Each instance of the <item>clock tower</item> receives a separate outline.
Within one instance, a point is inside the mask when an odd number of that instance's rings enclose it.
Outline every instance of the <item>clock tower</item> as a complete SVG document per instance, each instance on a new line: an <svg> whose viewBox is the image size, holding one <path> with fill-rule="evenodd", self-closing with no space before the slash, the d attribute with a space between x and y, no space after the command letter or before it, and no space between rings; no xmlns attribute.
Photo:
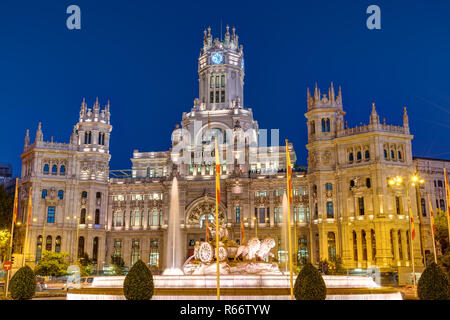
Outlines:
<svg viewBox="0 0 450 320"><path fill-rule="evenodd" d="M243 46L239 44L239 38L233 26L231 35L227 25L224 40L222 41L217 38L213 39L210 28L204 31L204 39L198 62L199 84L199 98L195 103L198 111L231 109L242 108L243 103L244 65Z"/></svg>

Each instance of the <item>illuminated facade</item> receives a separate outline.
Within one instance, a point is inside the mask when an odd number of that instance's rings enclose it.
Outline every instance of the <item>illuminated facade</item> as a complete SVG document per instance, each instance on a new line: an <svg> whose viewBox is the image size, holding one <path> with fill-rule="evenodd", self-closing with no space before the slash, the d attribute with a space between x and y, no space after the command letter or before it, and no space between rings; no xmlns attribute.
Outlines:
<svg viewBox="0 0 450 320"><path fill-rule="evenodd" d="M237 35L227 27L224 40L213 39L210 30L206 31L198 63L199 95L190 111L183 113L181 122L172 133L172 147L170 151L152 152L133 151L131 174L109 171L109 141L111 132L109 103L102 111L97 100L91 110L83 100L79 118L68 143L44 142L40 123L32 145L27 131L22 161L20 220L25 221L29 186L32 186L33 211L26 259L30 264L39 260L43 249L68 252L71 260L86 254L97 263L99 269L110 263L112 256L120 256L128 267L140 258L155 270L163 270L171 186L173 177L178 178L180 207L180 226L186 259L192 254L195 242L205 239L205 219L212 219L215 208L215 169L210 141L214 136L224 143L232 138L232 149L223 150L221 186L220 220L228 226L232 240L241 241L240 225L243 220L247 240L257 232L260 239L269 236L276 238L278 259L286 259L282 233L282 199L286 184L286 166L284 146L257 144L262 132L253 118L253 109L244 107L244 54ZM418 170L429 176L435 160L413 159L408 115L404 109L402 126L389 125L381 121L373 104L368 126L347 127L341 91L331 85L327 94L321 94L316 84L313 94L307 93L306 120L308 136L308 168L295 166L293 176L294 202L291 209L295 248L299 259L309 259L315 263L340 256L346 268L380 268L385 271L406 270L411 266L408 209L405 184L390 186L389 178L400 176L407 182ZM416 266L422 266L422 254L431 245L428 240L422 241L429 216L418 215L421 197L416 197L416 187L409 186L414 219L422 224L413 243ZM295 150L290 143L291 162L296 163ZM427 180L427 192L434 193ZM197 144L186 143L187 136Z"/></svg>

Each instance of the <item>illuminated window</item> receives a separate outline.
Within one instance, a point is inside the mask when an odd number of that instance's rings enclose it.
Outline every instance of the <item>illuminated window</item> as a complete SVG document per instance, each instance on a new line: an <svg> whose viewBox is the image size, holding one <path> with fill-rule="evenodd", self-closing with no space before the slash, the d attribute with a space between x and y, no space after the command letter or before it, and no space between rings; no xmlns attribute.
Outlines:
<svg viewBox="0 0 450 320"><path fill-rule="evenodd" d="M336 243L335 236L334 232L328 232L328 257L330 261L335 261L336 259Z"/></svg>
<svg viewBox="0 0 450 320"><path fill-rule="evenodd" d="M59 253L61 250L61 236L57 236L56 238L55 245L55 252Z"/></svg>
<svg viewBox="0 0 450 320"><path fill-rule="evenodd" d="M40 235L37 237L36 250L36 263L38 263L40 261L42 253L42 243L43 239L42 235Z"/></svg>
<svg viewBox="0 0 450 320"><path fill-rule="evenodd" d="M140 258L140 241L138 240L133 240L132 243L131 261L131 265L134 265Z"/></svg>
<svg viewBox="0 0 450 320"><path fill-rule="evenodd" d="M363 260L367 261L367 246L366 233L363 229L361 232L362 244L362 248Z"/></svg>
<svg viewBox="0 0 450 320"><path fill-rule="evenodd" d="M152 267L158 268L159 266L159 260L160 256L159 249L159 241L157 240L151 240L150 243L150 249L149 262L149 266Z"/></svg>
<svg viewBox="0 0 450 320"><path fill-rule="evenodd" d="M46 241L46 251L51 251L52 249L52 236L48 235L50 236L47 236Z"/></svg>

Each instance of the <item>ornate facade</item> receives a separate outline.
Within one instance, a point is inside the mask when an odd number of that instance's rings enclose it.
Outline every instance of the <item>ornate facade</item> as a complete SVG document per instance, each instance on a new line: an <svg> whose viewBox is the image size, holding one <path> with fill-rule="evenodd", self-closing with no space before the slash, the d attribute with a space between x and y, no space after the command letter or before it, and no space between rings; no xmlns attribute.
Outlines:
<svg viewBox="0 0 450 320"><path fill-rule="evenodd" d="M206 239L205 221L213 218L215 207L215 166L210 142L216 137L222 145L231 140L231 148L222 150L220 221L228 226L232 240L241 241L241 220L245 228L246 239L256 234L261 238L269 236L276 238L277 259L286 260L283 227L282 199L286 186L285 146L266 146L259 143L263 134L253 116L253 110L244 106L244 53L237 34L227 28L224 40L213 39L209 28L206 32L198 61L199 95L190 111L183 113L181 123L172 132L172 150L157 152L133 151L131 174L109 173L109 142L111 131L109 102L102 110L98 101L89 109L83 100L78 121L68 143L44 142L40 123L33 145L27 132L22 160L20 220L26 221L28 190L32 187L32 217L25 258L31 264L39 260L43 249L68 252L72 261L86 253L96 262L99 270L109 264L112 256L121 256L128 267L140 258L156 270L164 269L171 187L174 176L178 178L180 210L180 228L184 259L192 254L195 242ZM293 178L294 202L291 207L294 248L299 258L309 259L315 263L340 256L346 268L379 268L384 271L407 270L411 266L408 206L405 186L390 187L388 180L399 175L406 180L418 171L427 179L443 174L435 160L413 159L408 114L404 108L402 126L389 125L380 119L374 104L367 125L348 127L344 117L342 90L331 85L327 94L322 94L316 84L313 94L307 93L306 117L308 161L307 170L294 165ZM420 223L414 243L415 266L423 266L422 255L431 245L426 235L429 221L429 209L421 213L421 190L410 186L411 207L416 222ZM426 190L433 195L443 190L427 181ZM292 164L296 161L293 145L289 144Z"/></svg>

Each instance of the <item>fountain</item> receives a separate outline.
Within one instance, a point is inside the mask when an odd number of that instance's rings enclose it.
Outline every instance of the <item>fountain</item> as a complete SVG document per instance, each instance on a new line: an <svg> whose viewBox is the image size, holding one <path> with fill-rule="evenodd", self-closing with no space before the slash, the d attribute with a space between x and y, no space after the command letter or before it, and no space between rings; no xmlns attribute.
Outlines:
<svg viewBox="0 0 450 320"><path fill-rule="evenodd" d="M182 246L180 234L179 206L179 201L178 182L175 176L172 181L171 196L169 214L168 228L168 232L166 244L166 264L167 268L164 270L163 275L183 275L183 272L180 268L181 264L182 250Z"/></svg>

